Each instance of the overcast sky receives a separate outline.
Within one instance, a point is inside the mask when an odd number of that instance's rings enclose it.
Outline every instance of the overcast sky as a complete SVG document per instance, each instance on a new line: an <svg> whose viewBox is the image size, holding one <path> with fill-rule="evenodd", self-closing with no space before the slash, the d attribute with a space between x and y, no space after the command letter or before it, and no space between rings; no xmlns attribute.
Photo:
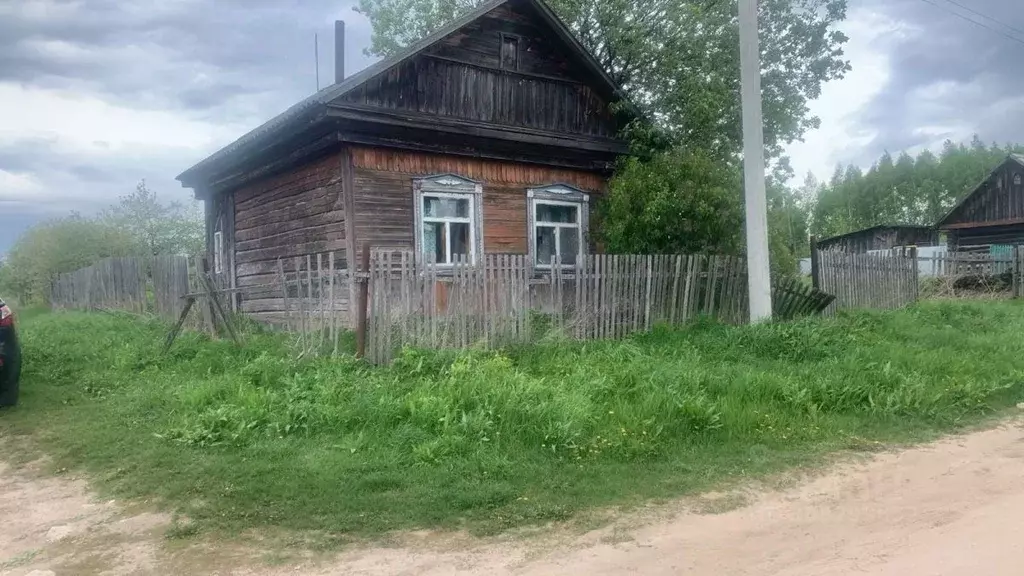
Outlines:
<svg viewBox="0 0 1024 576"><path fill-rule="evenodd" d="M369 23L342 0L0 0L0 255L28 225L75 210L89 214L131 191L141 178L165 200L190 198L173 177L185 169L316 89L312 38L319 33L321 84L329 83L333 74L333 20L341 18L348 23L346 67L350 75L372 62L361 51L369 42ZM967 139L975 132L988 141L1024 141L1024 32L1019 44L958 18L924 0L850 0L849 18L841 27L851 39L846 51L854 69L844 80L828 85L811 110L822 118L822 128L789 148L796 171L827 178L837 162L867 165L882 152L934 148L945 139ZM1017 0L955 0L1007 25L1024 31L1024 15ZM928 0L998 28L996 24L941 0Z"/></svg>

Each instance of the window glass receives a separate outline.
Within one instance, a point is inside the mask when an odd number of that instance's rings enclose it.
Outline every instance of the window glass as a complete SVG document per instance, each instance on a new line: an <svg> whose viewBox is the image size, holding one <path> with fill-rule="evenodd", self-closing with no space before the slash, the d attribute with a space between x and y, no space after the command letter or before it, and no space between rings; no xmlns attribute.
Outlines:
<svg viewBox="0 0 1024 576"><path fill-rule="evenodd" d="M559 234L558 239L560 262L564 265L575 265L577 255L579 250L578 233L578 228L574 227L570 228L561 228L558 230Z"/></svg>
<svg viewBox="0 0 1024 576"><path fill-rule="evenodd" d="M423 251L428 260L434 263L444 263L447 261L445 255L446 246L445 229L445 222L426 222L423 226Z"/></svg>
<svg viewBox="0 0 1024 576"><path fill-rule="evenodd" d="M553 257L556 252L556 229L552 227L540 226L536 226L536 263L540 265L550 265Z"/></svg>
<svg viewBox="0 0 1024 576"><path fill-rule="evenodd" d="M578 206L559 205L539 203L536 206L536 218L537 222L563 223L577 223L578 219Z"/></svg>
<svg viewBox="0 0 1024 576"><path fill-rule="evenodd" d="M424 195L423 200L423 212L425 217L434 218L469 218L469 200L443 197L435 197Z"/></svg>
<svg viewBox="0 0 1024 576"><path fill-rule="evenodd" d="M470 225L467 223L460 223L454 222L449 224L450 228L452 262L455 255L469 256L470 252Z"/></svg>
<svg viewBox="0 0 1024 576"><path fill-rule="evenodd" d="M474 210L475 193L448 191L421 191L417 201L421 205L419 226L423 235L416 241L426 261L438 264L451 264L461 257L468 261L473 261L479 239L479 231Z"/></svg>

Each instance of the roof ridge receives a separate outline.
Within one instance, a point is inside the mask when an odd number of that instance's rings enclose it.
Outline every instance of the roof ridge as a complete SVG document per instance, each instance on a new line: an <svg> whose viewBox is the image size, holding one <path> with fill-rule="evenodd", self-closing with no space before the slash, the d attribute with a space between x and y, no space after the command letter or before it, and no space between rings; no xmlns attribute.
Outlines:
<svg viewBox="0 0 1024 576"><path fill-rule="evenodd" d="M365 82L416 55L440 40L502 5L515 0L488 0L447 23L431 33L339 82L328 86L307 97L200 161L177 176L184 186L190 175L223 159L259 139L264 135L281 128L300 117L303 113L318 107L323 107ZM530 4L544 20L558 32L564 42L569 43L608 87L617 98L629 100L587 48L582 45L571 30L551 9L544 0L518 0Z"/></svg>

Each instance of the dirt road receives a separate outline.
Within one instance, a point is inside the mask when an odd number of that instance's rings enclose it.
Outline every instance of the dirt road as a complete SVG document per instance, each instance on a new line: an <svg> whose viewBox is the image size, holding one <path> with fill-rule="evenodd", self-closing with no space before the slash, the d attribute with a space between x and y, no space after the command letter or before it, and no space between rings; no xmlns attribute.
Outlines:
<svg viewBox="0 0 1024 576"><path fill-rule="evenodd" d="M256 576L313 575L578 575L645 574L819 576L842 575L996 576L1024 574L1024 430L1015 424L902 452L885 453L859 464L844 464L813 480L779 492L712 495L692 500L580 536L560 532L512 540L477 542L461 536L425 534L408 535L398 547L353 549L329 558L304 558L269 567L265 553L202 542L179 547L166 544L167 516L133 512L114 502L95 502L81 481L44 477L0 465L0 575L21 576L190 573Z"/></svg>

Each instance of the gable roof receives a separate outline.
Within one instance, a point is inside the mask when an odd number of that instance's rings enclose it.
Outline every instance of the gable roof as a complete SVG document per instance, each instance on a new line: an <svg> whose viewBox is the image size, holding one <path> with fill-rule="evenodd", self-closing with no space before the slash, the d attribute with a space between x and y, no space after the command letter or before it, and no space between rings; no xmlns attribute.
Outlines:
<svg viewBox="0 0 1024 576"><path fill-rule="evenodd" d="M968 193L958 200L939 220L936 224L936 228L947 224L947 221L951 219L960 207L964 205L968 200L985 189L985 184L1000 170L1009 162L1015 162L1024 168L1024 155L1015 153L1010 153L1007 157L994 168Z"/></svg>
<svg viewBox="0 0 1024 576"><path fill-rule="evenodd" d="M315 122L322 116L327 105L368 81L415 56L434 44L495 9L512 1L522 2L532 7L553 30L560 39L571 47L584 66L599 82L607 92L628 103L628 98L607 72L543 0L489 0L452 21L430 34L386 58L337 83L320 90L284 111L196 164L176 177L187 187L187 181L202 171L230 158L238 153L270 138L270 136L305 121Z"/></svg>

